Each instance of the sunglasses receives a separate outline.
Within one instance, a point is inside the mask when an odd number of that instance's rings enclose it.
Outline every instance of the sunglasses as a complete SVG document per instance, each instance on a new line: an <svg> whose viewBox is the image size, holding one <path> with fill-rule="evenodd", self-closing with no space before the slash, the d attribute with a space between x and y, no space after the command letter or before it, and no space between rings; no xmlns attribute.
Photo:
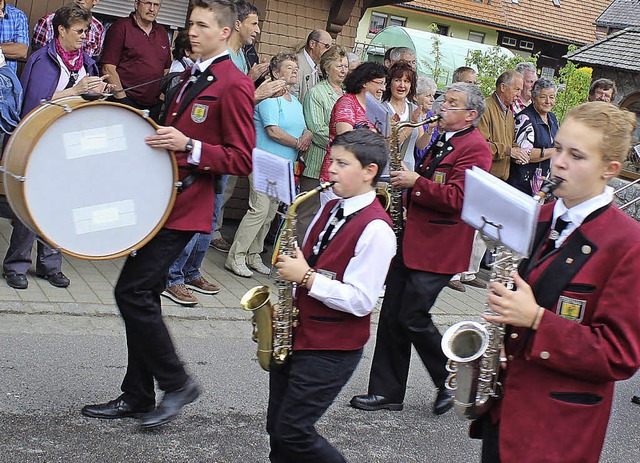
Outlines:
<svg viewBox="0 0 640 463"><path fill-rule="evenodd" d="M81 29L73 29L71 28L69 29L75 32L79 35L88 34L90 30L89 28Z"/></svg>
<svg viewBox="0 0 640 463"><path fill-rule="evenodd" d="M324 46L325 49L329 49L332 45L331 43L325 43L318 40L313 40L316 42Z"/></svg>

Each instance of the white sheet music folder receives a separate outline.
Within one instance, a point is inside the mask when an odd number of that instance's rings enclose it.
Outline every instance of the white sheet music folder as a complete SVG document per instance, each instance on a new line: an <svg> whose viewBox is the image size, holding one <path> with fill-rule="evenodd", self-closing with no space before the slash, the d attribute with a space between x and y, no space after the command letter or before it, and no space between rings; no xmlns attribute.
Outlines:
<svg viewBox="0 0 640 463"><path fill-rule="evenodd" d="M296 194L293 172L293 164L291 161L255 147L252 154L253 172L253 181L255 190L287 204L291 204Z"/></svg>
<svg viewBox="0 0 640 463"><path fill-rule="evenodd" d="M481 230L485 236L507 247L520 256L529 258L535 232L540 206L533 198L520 191L481 169L474 167L466 171L464 200L462 212L462 220L476 229Z"/></svg>

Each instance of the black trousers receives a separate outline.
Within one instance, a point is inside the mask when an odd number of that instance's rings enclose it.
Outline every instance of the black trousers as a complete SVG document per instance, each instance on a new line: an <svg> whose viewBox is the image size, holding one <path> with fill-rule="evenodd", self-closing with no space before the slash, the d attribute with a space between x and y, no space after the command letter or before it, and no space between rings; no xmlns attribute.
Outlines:
<svg viewBox="0 0 640 463"><path fill-rule="evenodd" d="M429 312L442 289L446 286L452 275L448 274L439 274L408 269L404 264L400 250L395 258L388 278L378 326L376 343L369 381L368 393L383 396L396 403L400 403L404 400L411 356L411 345L413 345L429 373L436 387L443 387L448 374L445 367L447 359L442 350L441 343L442 336L433 322Z"/></svg>
<svg viewBox="0 0 640 463"><path fill-rule="evenodd" d="M162 318L160 296L164 289L169 268L195 233L162 228L158 234L139 250L136 256L127 258L115 288L115 299L125 324L128 353L128 367L121 387L124 400L134 407L143 407L155 403L154 377L162 391L171 392L180 388L186 383L188 376L175 351L171 338Z"/></svg>
<svg viewBox="0 0 640 463"><path fill-rule="evenodd" d="M350 378L362 356L362 349L354 351L294 351L289 362L281 371L270 371L269 402L267 418L267 431L270 436L271 451L269 457L272 463L342 463L346 461L339 451L332 446L329 442L317 433L315 425L333 402L340 391Z"/></svg>

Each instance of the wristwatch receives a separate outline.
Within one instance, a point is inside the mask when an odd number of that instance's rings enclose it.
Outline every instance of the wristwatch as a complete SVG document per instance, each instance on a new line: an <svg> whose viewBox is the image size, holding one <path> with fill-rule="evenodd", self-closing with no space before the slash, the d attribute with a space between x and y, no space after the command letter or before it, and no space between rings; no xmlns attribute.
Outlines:
<svg viewBox="0 0 640 463"><path fill-rule="evenodd" d="M191 138L189 138L185 146L184 152L189 153L191 153L194 147L193 139Z"/></svg>

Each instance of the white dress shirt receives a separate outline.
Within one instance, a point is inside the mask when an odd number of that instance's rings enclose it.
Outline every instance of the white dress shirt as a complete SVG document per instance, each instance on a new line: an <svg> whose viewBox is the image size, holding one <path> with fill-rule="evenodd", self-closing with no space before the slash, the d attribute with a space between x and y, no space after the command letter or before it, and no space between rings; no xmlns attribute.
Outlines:
<svg viewBox="0 0 640 463"><path fill-rule="evenodd" d="M384 284L391 260L396 252L396 237L391 227L384 220L373 220L364 229L356 245L354 255L349 262L344 272L342 281L333 280L323 275L316 273L309 295L335 310L353 314L360 317L365 316L372 312ZM329 222L341 205L343 208L345 217L369 205L377 199L374 190L361 195L339 201L330 215ZM305 242L310 232L322 212L318 211L307 231ZM344 220L335 225L334 235L345 222Z"/></svg>
<svg viewBox="0 0 640 463"><path fill-rule="evenodd" d="M566 221L570 222L564 230L560 234L555 244L556 248L562 245L575 229L577 229L588 216L595 211L612 202L614 189L609 186L605 186L603 193L570 208L567 208L562 199L558 199L554 205L553 218L551 229L555 227L557 219L561 218Z"/></svg>

